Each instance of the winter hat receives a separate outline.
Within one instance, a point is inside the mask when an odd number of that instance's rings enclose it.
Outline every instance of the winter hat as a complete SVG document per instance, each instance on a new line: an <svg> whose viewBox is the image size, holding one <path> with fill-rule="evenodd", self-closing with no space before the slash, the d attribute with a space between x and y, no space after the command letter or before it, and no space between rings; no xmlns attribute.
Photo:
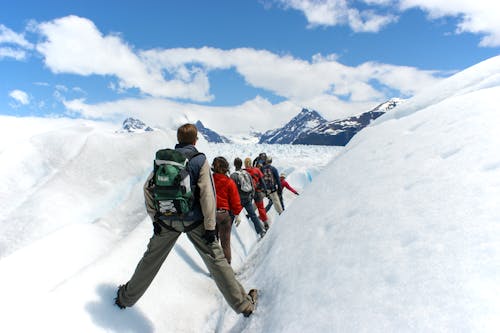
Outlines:
<svg viewBox="0 0 500 333"><path fill-rule="evenodd" d="M286 174L285 173L281 173L280 176L280 178L286 178Z"/></svg>
<svg viewBox="0 0 500 333"><path fill-rule="evenodd" d="M271 164L272 162L272 157L271 156L267 156L266 160L266 164Z"/></svg>

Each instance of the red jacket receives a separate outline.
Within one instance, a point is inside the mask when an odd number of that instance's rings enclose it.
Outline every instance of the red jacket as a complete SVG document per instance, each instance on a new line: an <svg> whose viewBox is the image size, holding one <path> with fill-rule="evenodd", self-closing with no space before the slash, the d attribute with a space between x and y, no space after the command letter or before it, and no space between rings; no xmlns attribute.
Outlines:
<svg viewBox="0 0 500 333"><path fill-rule="evenodd" d="M224 209L230 211L235 215L239 214L243 208L240 201L240 198L236 183L229 177L223 174L218 173L214 173L213 176L215 185L216 193L216 199L217 209Z"/></svg>
<svg viewBox="0 0 500 333"><path fill-rule="evenodd" d="M282 188L286 188L292 192L293 193L298 195L298 192L292 187L289 184L284 178L281 178L281 182Z"/></svg>
<svg viewBox="0 0 500 333"><path fill-rule="evenodd" d="M265 189L265 184L263 180L264 175L260 169L256 167L250 167L243 170L245 170L251 175L254 183L254 187L257 192L259 192Z"/></svg>

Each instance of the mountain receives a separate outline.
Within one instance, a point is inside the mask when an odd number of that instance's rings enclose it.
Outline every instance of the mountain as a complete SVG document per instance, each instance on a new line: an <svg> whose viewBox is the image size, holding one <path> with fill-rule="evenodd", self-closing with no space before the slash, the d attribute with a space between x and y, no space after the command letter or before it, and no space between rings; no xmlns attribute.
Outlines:
<svg viewBox="0 0 500 333"><path fill-rule="evenodd" d="M370 122L376 119L388 111L396 107L402 100L400 99L394 98L379 105L373 109L356 116L354 116L344 119L325 122L306 132L301 133L292 143L295 144L318 145L322 145L345 146L355 134L370 124Z"/></svg>
<svg viewBox="0 0 500 333"><path fill-rule="evenodd" d="M198 120L195 124L198 130L204 137L208 142L219 143L232 143L230 142L232 141L225 137L220 135L214 131L210 129L205 127L202 122Z"/></svg>
<svg viewBox="0 0 500 333"><path fill-rule="evenodd" d="M131 133L142 132L146 132L153 131L153 129L140 120L130 117L126 119L125 119L122 125L122 129L117 132L127 132Z"/></svg>
<svg viewBox="0 0 500 333"><path fill-rule="evenodd" d="M393 98L379 105L373 109L356 116L332 121L328 121L323 118L315 111L304 109L301 112L282 128L266 132L261 138L260 143L269 143L319 145L345 146L355 134L368 125L372 121L398 105L402 100L397 98Z"/></svg>
<svg viewBox="0 0 500 333"><path fill-rule="evenodd" d="M292 143L301 135L322 124L328 121L324 118L316 111L303 108L300 113L296 116L283 127L278 129L270 130L264 133L260 138L259 143L282 144L288 144Z"/></svg>

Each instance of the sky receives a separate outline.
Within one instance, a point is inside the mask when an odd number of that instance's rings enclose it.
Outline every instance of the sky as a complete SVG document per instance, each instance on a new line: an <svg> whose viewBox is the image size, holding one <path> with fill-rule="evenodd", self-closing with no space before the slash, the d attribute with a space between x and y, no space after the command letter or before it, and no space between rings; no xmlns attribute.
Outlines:
<svg viewBox="0 0 500 333"><path fill-rule="evenodd" d="M14 3L3 1L0 6L0 115L66 117L121 121L131 115L158 126L167 121L172 114L181 114L190 121L202 120L216 130L230 132L231 126L215 123L213 119L225 114L231 124L242 118L244 125L237 131L266 130L282 126L304 107L318 111L327 119L332 120L364 112L393 97L407 98L457 72L498 54L500 49L500 24L497 15L500 9L498 2L487 0L468 1L390 0L254 0L242 1L222 0L214 2L199 0L171 1L140 1L50 0L46 1L20 0Z"/></svg>
<svg viewBox="0 0 500 333"><path fill-rule="evenodd" d="M198 146L211 161L216 156L255 156L263 150L273 157L273 165L288 174L287 180L300 191L299 197L285 191L286 210L279 216L271 209L271 228L261 241L244 216L239 227L232 228L233 269L246 289L259 288L259 304L250 318L235 314L223 300L197 252L185 236L181 237L147 292L134 306L122 311L112 304L117 286L129 279L152 233L152 225L145 212L141 186L152 166L152 156L157 147L175 143L175 132L169 129L142 133L116 133L116 124L79 119L0 116L4 129L0 133L0 215L0 332L11 332L249 332L498 332L500 327L500 209L500 177L498 96L500 92L500 57L492 58L431 86L384 115L356 135L346 147L213 144L200 139ZM118 159L121 168L112 168Z"/></svg>

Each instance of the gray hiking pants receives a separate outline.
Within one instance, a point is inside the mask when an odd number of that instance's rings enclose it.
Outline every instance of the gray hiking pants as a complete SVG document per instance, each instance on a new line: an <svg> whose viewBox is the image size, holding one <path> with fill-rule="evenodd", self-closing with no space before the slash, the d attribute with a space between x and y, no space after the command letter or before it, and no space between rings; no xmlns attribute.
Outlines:
<svg viewBox="0 0 500 333"><path fill-rule="evenodd" d="M214 280L218 288L223 295L227 302L236 313L241 313L249 310L253 310L254 306L251 301L251 297L247 295L241 284L236 280L234 272L226 259L220 246L217 241L207 244L203 236L205 231L203 223L197 227L190 231L186 232L188 238L196 248ZM159 235L154 234L151 238L142 259L140 260L132 277L124 286L119 289L118 296L119 302L123 305L129 307L136 303L145 292L153 280L181 233L161 227L161 231ZM175 221L170 225L177 230L183 230L182 225L176 226Z"/></svg>

